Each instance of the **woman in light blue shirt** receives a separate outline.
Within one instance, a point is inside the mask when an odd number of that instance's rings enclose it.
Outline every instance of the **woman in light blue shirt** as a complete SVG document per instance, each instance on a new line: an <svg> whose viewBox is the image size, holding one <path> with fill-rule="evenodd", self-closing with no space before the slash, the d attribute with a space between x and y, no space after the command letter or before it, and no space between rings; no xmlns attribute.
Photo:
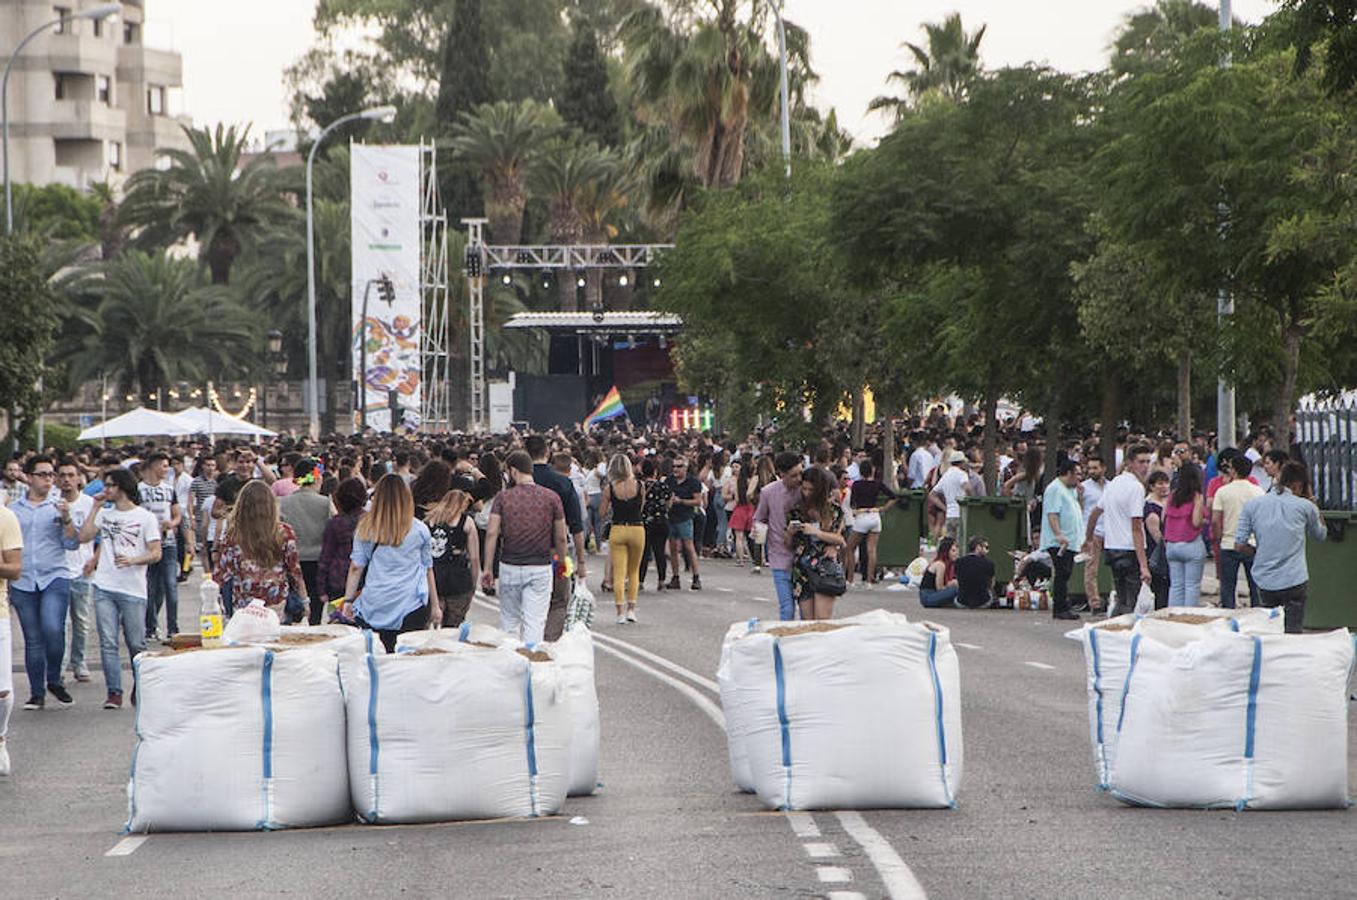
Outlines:
<svg viewBox="0 0 1357 900"><path fill-rule="evenodd" d="M441 625L441 613L432 567L432 540L428 528L414 517L413 496L404 479L389 473L378 480L369 509L359 521L355 531L346 591L345 615L354 618L360 627L377 631L388 652L394 652L397 636L401 633Z"/></svg>

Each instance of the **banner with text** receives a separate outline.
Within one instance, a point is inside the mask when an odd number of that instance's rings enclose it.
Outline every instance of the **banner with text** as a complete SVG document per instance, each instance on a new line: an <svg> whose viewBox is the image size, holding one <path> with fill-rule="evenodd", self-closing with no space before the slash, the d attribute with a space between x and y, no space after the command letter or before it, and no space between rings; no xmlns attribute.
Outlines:
<svg viewBox="0 0 1357 900"><path fill-rule="evenodd" d="M391 430L390 401L398 402L404 428L418 428L421 405L422 359L421 355L420 228L420 149L416 146L375 146L351 144L351 188L352 326L353 369L363 389L356 391L354 421L359 422L358 404L366 404L368 426L380 430ZM386 302L378 282L385 276L394 287L394 301ZM363 315L364 296L368 297L366 322Z"/></svg>

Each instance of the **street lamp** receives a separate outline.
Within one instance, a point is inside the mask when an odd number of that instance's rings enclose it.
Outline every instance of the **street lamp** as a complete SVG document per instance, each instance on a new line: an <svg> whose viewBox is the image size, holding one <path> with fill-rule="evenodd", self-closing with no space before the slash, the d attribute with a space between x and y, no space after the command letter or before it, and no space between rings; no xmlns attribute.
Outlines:
<svg viewBox="0 0 1357 900"><path fill-rule="evenodd" d="M266 360L270 373L280 380L286 372L287 364L286 356L282 353L283 333L277 329L273 329L266 333ZM261 423L264 427L268 427L268 400L269 388L266 382L261 397Z"/></svg>
<svg viewBox="0 0 1357 900"><path fill-rule="evenodd" d="M1217 392L1217 453L1227 448L1237 446L1236 397L1234 387L1223 375L1218 377ZM1234 301L1224 277L1218 290L1217 305L1218 322L1222 328L1234 313ZM1232 25L1231 0L1219 0L1218 25L1221 32L1229 33ZM1225 240L1228 228L1229 207L1223 195L1218 205L1219 232L1221 241ZM1222 68L1228 68L1231 64L1228 51L1221 61Z"/></svg>
<svg viewBox="0 0 1357 900"><path fill-rule="evenodd" d="M307 272L308 300L308 375L307 396L310 437L314 440L319 438L320 431L319 422L317 342L314 246L313 185L313 165L316 152L326 136L337 127L350 121L363 120L392 121L397 113L395 107L387 105L368 109L341 117L332 122L321 131L309 152L306 169Z"/></svg>
<svg viewBox="0 0 1357 900"><path fill-rule="evenodd" d="M786 178L791 179L790 117L789 104L788 69L786 37L783 15L783 0L777 0L771 5L777 21L779 52L781 106L781 131L782 151L785 163Z"/></svg>
<svg viewBox="0 0 1357 900"><path fill-rule="evenodd" d="M27 34L12 51L6 64L0 84L0 124L3 159L3 179L6 219L5 235L10 236L13 231L12 195L10 179L9 117L8 112L8 83L13 64L25 46L40 34L50 28L80 19L101 21L121 13L121 3L114 2L102 4L48 21ZM40 411L37 425L38 435L37 440L39 453L45 440L45 423L43 415ZM37 390L42 391L42 380L40 375Z"/></svg>
<svg viewBox="0 0 1357 900"><path fill-rule="evenodd" d="M3 175L6 213L6 236L13 232L12 197L9 172L10 168L8 99L8 81L15 60L26 45L45 30L70 22L83 19L101 21L121 13L121 2L105 3L56 18L36 28L23 38L11 53L4 70L3 79L0 83L0 117L3 121Z"/></svg>

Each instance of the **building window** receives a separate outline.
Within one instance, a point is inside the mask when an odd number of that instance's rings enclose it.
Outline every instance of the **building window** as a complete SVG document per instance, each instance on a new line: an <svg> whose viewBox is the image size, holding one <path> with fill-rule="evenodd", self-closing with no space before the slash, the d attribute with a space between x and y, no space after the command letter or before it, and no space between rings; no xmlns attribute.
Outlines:
<svg viewBox="0 0 1357 900"><path fill-rule="evenodd" d="M102 38L103 36L104 21L99 19L94 19L92 23L93 27L93 34L95 38Z"/></svg>
<svg viewBox="0 0 1357 900"><path fill-rule="evenodd" d="M55 91L55 99L60 101L66 99L68 89L64 75L60 73L54 73Z"/></svg>
<svg viewBox="0 0 1357 900"><path fill-rule="evenodd" d="M108 142L108 164L111 169L115 171L121 171L123 166L122 155L122 143L115 141Z"/></svg>
<svg viewBox="0 0 1357 900"><path fill-rule="evenodd" d="M70 25L66 20L72 15L72 8L65 6L53 6L54 17L59 20L53 28L53 33L58 34L63 34L68 32Z"/></svg>
<svg viewBox="0 0 1357 900"><path fill-rule="evenodd" d="M138 43L140 38L139 31L139 26L135 23L124 23L123 30L124 45L134 45Z"/></svg>
<svg viewBox="0 0 1357 900"><path fill-rule="evenodd" d="M151 115L163 115L165 112L165 92L163 87L156 86L152 86L147 89L147 112Z"/></svg>
<svg viewBox="0 0 1357 900"><path fill-rule="evenodd" d="M99 75L96 80L97 90L97 98L100 103L111 106L112 104L111 79L107 76Z"/></svg>

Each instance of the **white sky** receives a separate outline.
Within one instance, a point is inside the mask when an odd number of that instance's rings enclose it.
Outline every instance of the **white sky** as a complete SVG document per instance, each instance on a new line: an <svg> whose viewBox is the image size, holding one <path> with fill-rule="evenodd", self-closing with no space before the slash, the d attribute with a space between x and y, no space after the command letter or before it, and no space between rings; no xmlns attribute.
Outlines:
<svg viewBox="0 0 1357 900"><path fill-rule="evenodd" d="M1149 3L1132 0L787 0L787 17L811 32L813 61L822 78L816 94L820 106L837 106L841 124L866 143L886 131L885 119L865 113L869 100L885 91L884 78L893 69L906 67L901 41L922 42L921 23L940 21L951 11L959 11L968 32L983 23L989 25L980 49L985 65L993 67L1039 61L1070 72L1094 69L1104 64L1112 33L1126 13ZM184 111L200 124L254 123L254 134L286 125L287 115L283 70L313 44L313 0L147 0L148 42L171 46L184 56ZM1275 0L1234 0L1234 16L1248 22L1257 22L1277 7ZM486 0L487 16L495 0Z"/></svg>

